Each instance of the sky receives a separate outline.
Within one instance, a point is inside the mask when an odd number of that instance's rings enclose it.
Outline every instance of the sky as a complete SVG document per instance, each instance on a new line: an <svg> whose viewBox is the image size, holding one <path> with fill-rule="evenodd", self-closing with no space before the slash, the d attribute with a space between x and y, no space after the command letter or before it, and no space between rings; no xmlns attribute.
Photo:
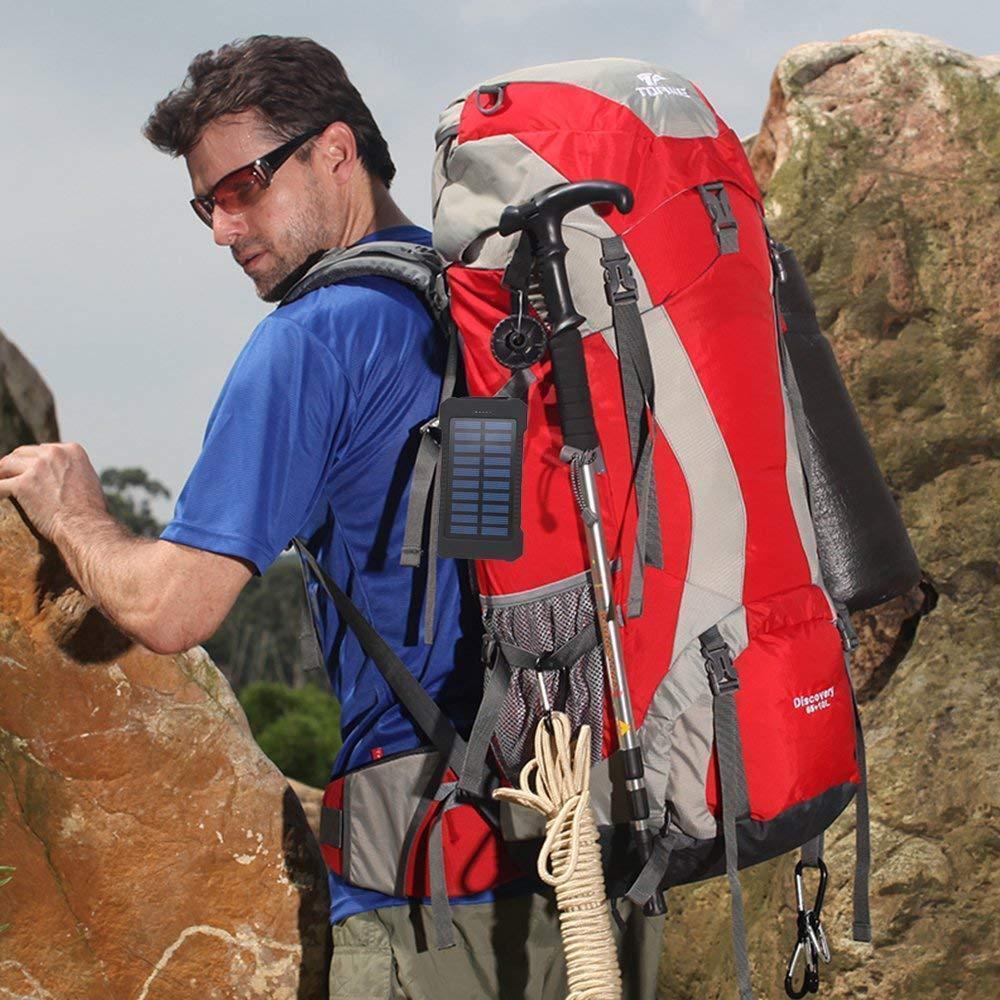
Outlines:
<svg viewBox="0 0 1000 1000"><path fill-rule="evenodd" d="M155 5L126 0L93 0L89 3L0 0L0 328L36 366L55 395L62 440L83 443L96 467L141 465L177 495L199 453L206 420L231 364L256 323L272 308L256 299L251 283L185 204L191 195L184 163L156 152L139 132L156 101L180 83L194 54L257 33L311 36L338 54L387 138L398 172L392 191L403 210L417 223L430 226L430 174L436 118L445 105L477 82L515 68L572 59L623 55L655 62L695 81L739 135L758 129L774 67L788 48L877 28L898 28L930 35L975 55L1000 52L1000 6L976 0L756 0L514 0L456 3L451 0L374 0L368 3L181 0ZM173 501L157 509L168 518Z"/></svg>

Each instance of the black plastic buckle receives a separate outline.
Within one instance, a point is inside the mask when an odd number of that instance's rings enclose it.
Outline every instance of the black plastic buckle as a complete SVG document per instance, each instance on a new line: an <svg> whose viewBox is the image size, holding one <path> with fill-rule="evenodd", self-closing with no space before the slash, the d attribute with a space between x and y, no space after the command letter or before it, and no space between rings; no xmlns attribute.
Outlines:
<svg viewBox="0 0 1000 1000"><path fill-rule="evenodd" d="M450 306L450 295L446 278L443 271L439 271L435 276L428 291L428 298L437 316L442 317L448 314Z"/></svg>
<svg viewBox="0 0 1000 1000"><path fill-rule="evenodd" d="M601 257L601 263L604 269L604 282L606 295L608 303L613 306L619 304L638 301L637 285L628 254L623 251L622 256L618 257Z"/></svg>
<svg viewBox="0 0 1000 1000"><path fill-rule="evenodd" d="M851 652L859 646L860 641L851 621L849 613L843 605L836 605L837 617L837 627L842 639L843 647L846 651Z"/></svg>
<svg viewBox="0 0 1000 1000"><path fill-rule="evenodd" d="M481 642L481 661L486 667L491 667L499 648L497 641L493 636L484 633Z"/></svg>
<svg viewBox="0 0 1000 1000"><path fill-rule="evenodd" d="M732 210L728 195L723 182L719 181L697 186L699 193L711 220L713 232L722 250L725 242L724 232L728 230L738 230L738 224Z"/></svg>
<svg viewBox="0 0 1000 1000"><path fill-rule="evenodd" d="M787 277L787 273L782 260L778 243L767 233L768 248L773 270L778 283L785 284Z"/></svg>
<svg viewBox="0 0 1000 1000"><path fill-rule="evenodd" d="M713 229L718 236L719 230L737 228L737 223L723 182L719 181L701 185L698 188L704 204L713 222Z"/></svg>
<svg viewBox="0 0 1000 1000"><path fill-rule="evenodd" d="M420 425L419 430L420 434L429 436L435 441L440 444L441 440L440 417L436 415Z"/></svg>
<svg viewBox="0 0 1000 1000"><path fill-rule="evenodd" d="M731 693L739 689L740 684L738 675L735 670L729 648L725 641L717 631L714 635L701 639L701 647L706 663L710 686L714 696Z"/></svg>

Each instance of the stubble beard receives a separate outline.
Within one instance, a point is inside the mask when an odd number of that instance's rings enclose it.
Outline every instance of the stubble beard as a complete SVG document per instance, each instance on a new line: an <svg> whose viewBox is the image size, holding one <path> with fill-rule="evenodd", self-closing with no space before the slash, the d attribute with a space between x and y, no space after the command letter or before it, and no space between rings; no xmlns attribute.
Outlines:
<svg viewBox="0 0 1000 1000"><path fill-rule="evenodd" d="M271 243L262 244L261 249L267 251L271 258L267 269L252 277L258 297L265 302L271 303L280 301L292 286L317 252L328 249L333 245L329 225L319 191L314 188L297 213L289 219L279 239L282 249L280 254Z"/></svg>

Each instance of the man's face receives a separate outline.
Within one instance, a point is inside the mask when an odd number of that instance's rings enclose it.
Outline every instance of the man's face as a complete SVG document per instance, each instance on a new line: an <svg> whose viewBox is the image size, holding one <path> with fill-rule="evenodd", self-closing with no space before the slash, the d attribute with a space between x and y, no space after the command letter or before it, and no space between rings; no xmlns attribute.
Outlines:
<svg viewBox="0 0 1000 1000"><path fill-rule="evenodd" d="M323 159L315 153L305 163L293 155L275 173L270 185L250 207L231 215L219 206L214 208L212 229L216 244L230 247L234 259L254 283L259 297L265 301L278 301L284 290L281 284L315 252L336 245L344 227L344 208L338 195L344 193L326 178L317 163ZM185 159L195 195L207 195L222 177L271 151L283 142L269 133L257 112L249 111L214 120Z"/></svg>

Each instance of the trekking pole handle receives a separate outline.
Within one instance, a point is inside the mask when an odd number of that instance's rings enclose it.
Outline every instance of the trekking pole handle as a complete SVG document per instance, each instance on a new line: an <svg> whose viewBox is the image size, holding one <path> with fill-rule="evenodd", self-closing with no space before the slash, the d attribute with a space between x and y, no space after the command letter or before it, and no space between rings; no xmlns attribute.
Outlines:
<svg viewBox="0 0 1000 1000"><path fill-rule="evenodd" d="M589 205L604 203L611 204L623 214L630 212L634 203L632 191L625 185L603 180L592 180L572 183L561 183L545 189L524 203L506 207L500 219L499 234L504 237L539 224L554 226L556 234L560 232L563 219L570 211Z"/></svg>
<svg viewBox="0 0 1000 1000"><path fill-rule="evenodd" d="M587 452L595 450L599 445L579 329L585 318L575 311L565 264L567 248L562 237L563 219L570 212L588 205L609 203L625 214L631 210L634 201L631 189L611 181L594 180L551 186L522 204L509 206L502 213L498 228L499 235L508 236L524 230L528 235L536 262L551 328L550 352L564 442L568 447Z"/></svg>

